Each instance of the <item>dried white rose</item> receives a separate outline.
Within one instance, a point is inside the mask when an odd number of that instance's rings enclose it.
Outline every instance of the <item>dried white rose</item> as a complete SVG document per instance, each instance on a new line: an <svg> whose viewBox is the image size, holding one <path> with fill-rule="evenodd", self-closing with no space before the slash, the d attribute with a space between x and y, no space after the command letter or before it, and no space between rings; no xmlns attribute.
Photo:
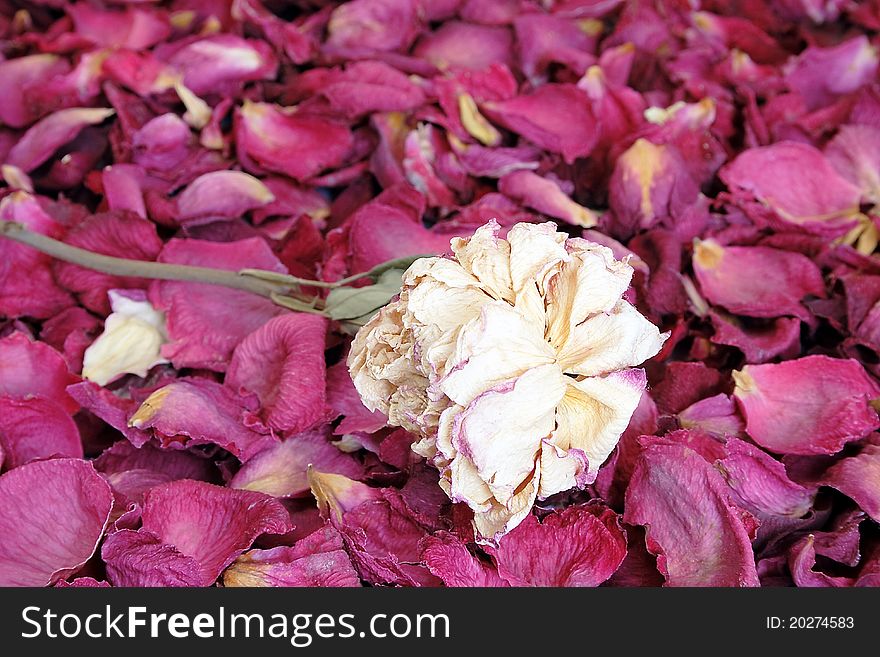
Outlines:
<svg viewBox="0 0 880 657"><path fill-rule="evenodd" d="M472 238L452 240L453 258L426 258L415 261L404 275L400 298L386 306L357 333L347 362L355 385L367 409L384 411L392 425L403 427L421 437L412 447L440 470L440 484L453 501L465 502L474 510L476 531L484 540L496 540L516 526L529 512L536 500L592 482L627 426L646 385L644 371L633 368L657 353L667 337L622 298L630 283L632 268L603 246L557 232L554 223L514 225L505 240L497 237L499 226L493 221L477 230Z"/></svg>
<svg viewBox="0 0 880 657"><path fill-rule="evenodd" d="M83 362L82 377L103 386L125 374L133 374L144 377L154 365L168 362L160 354L161 346L168 341L163 313L154 309L141 291L124 291L111 290L109 294L112 312L105 321L103 333L86 349Z"/></svg>

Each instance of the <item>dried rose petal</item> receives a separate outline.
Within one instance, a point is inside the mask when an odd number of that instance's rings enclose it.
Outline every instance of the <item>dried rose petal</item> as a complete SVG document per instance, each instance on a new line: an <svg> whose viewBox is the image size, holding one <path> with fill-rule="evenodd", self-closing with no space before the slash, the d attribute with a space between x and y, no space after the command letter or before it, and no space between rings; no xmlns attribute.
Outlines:
<svg viewBox="0 0 880 657"><path fill-rule="evenodd" d="M265 495L246 491L236 491L200 482L181 480L152 488L145 496L142 517L142 528L136 531L126 529L110 534L104 544L101 554L107 564L108 578L115 586L162 586L172 585L209 586L216 580L224 568L249 547L261 533L280 534L292 529L287 511L280 503Z"/></svg>
<svg viewBox="0 0 880 657"><path fill-rule="evenodd" d="M325 415L325 371L324 353L327 322L324 318L312 315L291 313L274 318L246 337L235 349L227 371L225 384L240 394L254 393L257 397L261 406L258 416L267 426L278 431L297 433L309 428Z"/></svg>
<svg viewBox="0 0 880 657"><path fill-rule="evenodd" d="M30 396L18 399L7 396L0 396L0 444L5 455L4 462L0 465L8 470L34 460L59 456L66 457L83 458L83 449L79 432L75 423L68 413L61 405L50 399Z"/></svg>
<svg viewBox="0 0 880 657"><path fill-rule="evenodd" d="M341 535L331 527L325 526L296 543L293 547L279 547L268 550L251 550L240 556L223 574L223 586L228 587L254 587L267 586L300 587L320 586L325 587L359 587L361 583L349 557L345 551Z"/></svg>
<svg viewBox="0 0 880 657"><path fill-rule="evenodd" d="M736 382L734 394L746 420L746 431L758 444L773 452L785 454L832 454L838 452L846 443L863 437L880 426L877 413L869 402L880 395L880 387L856 360L837 359L816 355L775 364L749 365L733 375Z"/></svg>
<svg viewBox="0 0 880 657"><path fill-rule="evenodd" d="M0 548L0 586L45 586L74 573L89 559L97 547L110 516L112 496L109 486L95 471L91 465L81 460L65 458L31 463L14 469L0 476Z"/></svg>
<svg viewBox="0 0 880 657"><path fill-rule="evenodd" d="M313 467L320 472L344 475L355 478L363 477L363 467L354 457L339 450L330 440L327 430L315 430L288 437L285 441L271 446L249 459L229 482L231 488L261 492L280 498L299 496L309 491L308 468Z"/></svg>
<svg viewBox="0 0 880 657"><path fill-rule="evenodd" d="M627 493L624 519L627 523L643 525L647 528L646 540L649 551L658 556L657 565L669 586L759 586L750 539L751 523L744 521L744 513L729 500L728 487L719 473L694 451L684 446L656 439L647 445L637 461ZM688 509L685 515L680 509Z"/></svg>

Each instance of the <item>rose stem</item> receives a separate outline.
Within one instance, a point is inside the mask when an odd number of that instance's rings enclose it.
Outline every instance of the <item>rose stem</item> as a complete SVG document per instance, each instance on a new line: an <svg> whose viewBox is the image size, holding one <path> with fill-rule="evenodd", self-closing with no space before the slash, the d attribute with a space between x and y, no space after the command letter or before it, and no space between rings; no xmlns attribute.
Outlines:
<svg viewBox="0 0 880 657"><path fill-rule="evenodd" d="M19 223L11 221L0 221L0 235L17 242L28 246L62 261L116 276L195 282L208 284L246 291L272 300L286 307L307 312L320 312L321 299L286 297L282 293L288 290L289 284L241 274L237 272L212 268L126 259L96 253L79 248L29 230ZM288 301L285 305L278 302L279 298Z"/></svg>

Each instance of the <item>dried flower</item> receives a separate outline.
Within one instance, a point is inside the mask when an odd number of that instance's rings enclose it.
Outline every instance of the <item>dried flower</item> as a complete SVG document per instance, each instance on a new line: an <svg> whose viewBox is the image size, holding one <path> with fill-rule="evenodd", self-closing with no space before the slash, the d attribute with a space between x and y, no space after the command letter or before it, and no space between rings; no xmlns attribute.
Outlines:
<svg viewBox="0 0 880 657"><path fill-rule="evenodd" d="M623 298L634 270L606 247L557 232L555 224L516 224L505 239L498 238L499 225L493 221L477 230L473 237L452 239L453 258L418 259L405 273L400 297L377 313L355 336L348 362L352 379L367 408L387 413L391 425L403 427L421 437L412 450L428 458L440 471L440 484L453 501L465 502L474 510L476 531L485 540L495 540L522 522L536 500L591 482L626 427L646 385L644 371L632 368L658 353L666 337Z"/></svg>

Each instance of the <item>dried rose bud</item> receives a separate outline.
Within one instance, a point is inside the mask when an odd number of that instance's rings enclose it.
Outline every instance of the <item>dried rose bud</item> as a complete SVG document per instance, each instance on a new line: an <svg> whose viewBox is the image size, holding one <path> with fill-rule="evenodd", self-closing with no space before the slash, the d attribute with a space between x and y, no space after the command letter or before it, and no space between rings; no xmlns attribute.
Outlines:
<svg viewBox="0 0 880 657"><path fill-rule="evenodd" d="M474 510L476 531L484 540L496 540L522 522L538 499L590 483L624 431L646 385L644 370L631 369L657 353L667 337L622 298L634 270L606 247L556 231L555 223L514 225L505 240L497 236L499 225L493 221L477 230L473 237L452 239L453 258L423 258L413 263L404 275L400 298L386 306L357 333L348 360L351 377L367 409L384 411L391 425L403 427L421 437L412 450L428 459L440 470L440 484L453 501L466 503Z"/></svg>

